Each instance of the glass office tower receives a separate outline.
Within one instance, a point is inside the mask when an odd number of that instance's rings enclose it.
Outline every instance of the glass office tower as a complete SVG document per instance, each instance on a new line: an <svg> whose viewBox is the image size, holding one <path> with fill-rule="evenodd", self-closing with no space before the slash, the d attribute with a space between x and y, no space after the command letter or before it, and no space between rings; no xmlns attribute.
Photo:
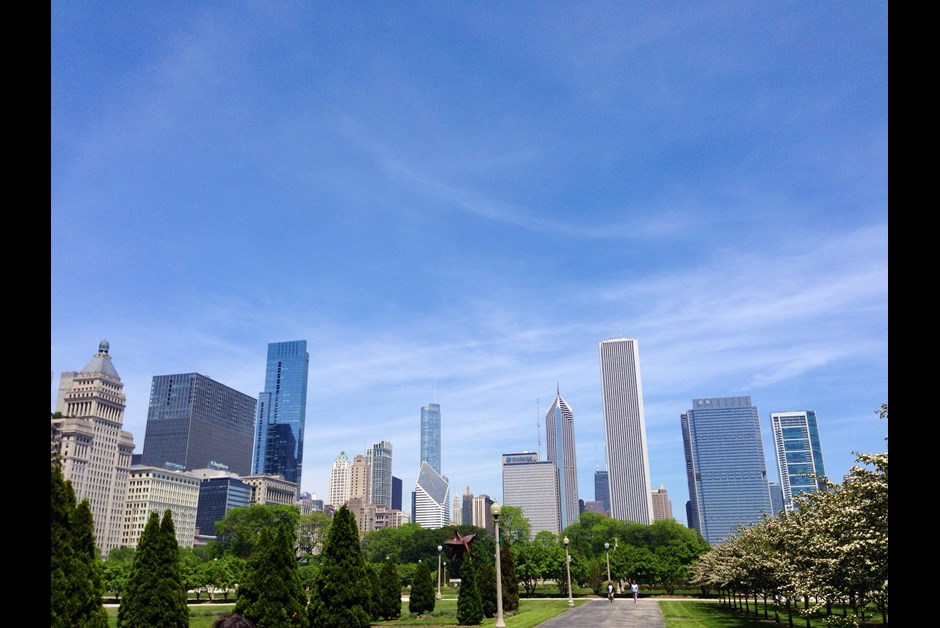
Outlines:
<svg viewBox="0 0 940 628"><path fill-rule="evenodd" d="M609 487L609 473L605 470L595 470L594 477L594 500L603 503L604 512L609 515L610 508Z"/></svg>
<svg viewBox="0 0 940 628"><path fill-rule="evenodd" d="M636 522L648 525L652 523L652 503L646 430L637 340L622 338L603 341L599 345L603 408L606 443L606 458L609 481L610 516L617 519Z"/></svg>
<svg viewBox="0 0 940 628"><path fill-rule="evenodd" d="M690 516L689 526L697 530L709 544L717 544L736 533L735 526L756 524L763 513L773 514L757 409L748 396L693 399L693 408L682 414L680 419L682 432L690 500L689 512Z"/></svg>
<svg viewBox="0 0 940 628"><path fill-rule="evenodd" d="M580 520L574 426L572 410L556 388L556 396L545 417L547 452L547 459L555 465L558 475L560 513L562 530Z"/></svg>
<svg viewBox="0 0 940 628"><path fill-rule="evenodd" d="M820 486L818 479L825 477L816 413L812 410L805 411L771 412L771 422L777 465L783 497L783 507L789 511L793 509L793 499L803 492L819 490Z"/></svg>
<svg viewBox="0 0 940 628"><path fill-rule="evenodd" d="M264 393L260 393L257 409L252 467L252 474L281 475L286 480L296 484L299 492L301 483L303 451L303 443L309 362L305 339L268 344Z"/></svg>
<svg viewBox="0 0 940 628"><path fill-rule="evenodd" d="M426 461L437 473L441 475L441 410L439 404L433 403L421 408L420 443L420 462Z"/></svg>

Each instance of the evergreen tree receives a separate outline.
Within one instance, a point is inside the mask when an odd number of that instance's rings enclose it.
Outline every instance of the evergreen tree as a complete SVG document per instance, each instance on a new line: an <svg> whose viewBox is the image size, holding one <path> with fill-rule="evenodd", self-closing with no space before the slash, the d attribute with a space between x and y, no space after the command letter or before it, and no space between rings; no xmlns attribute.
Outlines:
<svg viewBox="0 0 940 628"><path fill-rule="evenodd" d="M261 529L247 561L247 565L238 588L235 612L253 621L258 628L306 627L308 623L305 594L300 581L299 567L294 552L295 530L289 522L277 522L270 527Z"/></svg>
<svg viewBox="0 0 940 628"><path fill-rule="evenodd" d="M368 598L373 593L367 589L369 584L354 514L344 504L334 515L321 556L321 566L311 590L310 623L313 628L368 628L370 621L368 610L370 606Z"/></svg>
<svg viewBox="0 0 940 628"><path fill-rule="evenodd" d="M401 613L401 582L394 561L387 559L384 564L381 572L380 581L380 594L379 617L386 620L391 620L399 618Z"/></svg>
<svg viewBox="0 0 940 628"><path fill-rule="evenodd" d="M157 581L160 567L161 567L158 555L161 543L159 514L151 512L139 540L127 586L121 600L118 612L117 624L118 628L138 628L144 626L161 626L163 618L160 609L156 608L152 592L158 590Z"/></svg>
<svg viewBox="0 0 940 628"><path fill-rule="evenodd" d="M502 545L500 553L503 605L504 612L514 612L518 611L519 605L519 584L516 575L514 561L510 547L510 542L508 538L502 540Z"/></svg>
<svg viewBox="0 0 940 628"><path fill-rule="evenodd" d="M95 546L93 520L88 502L84 500L77 507L74 491L70 482L64 479L58 459L52 462L51 473L51 626L56 628L78 626L93 628L107 628L107 615L102 603L104 592L102 577L102 565Z"/></svg>
<svg viewBox="0 0 940 628"><path fill-rule="evenodd" d="M161 626L183 628L189 628L189 615L187 590L181 567L179 544L175 532L175 527L170 509L166 509L161 520L159 543L159 554L161 565L161 571L159 581L160 588L158 596L166 607L164 622Z"/></svg>
<svg viewBox="0 0 940 628"><path fill-rule="evenodd" d="M434 610L436 602L434 588L428 563L419 560L416 570L409 597L409 612L420 615L420 614L429 613Z"/></svg>
<svg viewBox="0 0 940 628"><path fill-rule="evenodd" d="M462 563L460 572L461 578L461 583L458 596L457 619L459 625L478 625L482 623L484 617L480 593L476 583L476 568L473 561L468 555Z"/></svg>
<svg viewBox="0 0 940 628"><path fill-rule="evenodd" d="M486 562L480 565L476 571L476 581L477 587L480 593L481 605L484 616L490 618L495 617L497 610L496 575L495 564Z"/></svg>
<svg viewBox="0 0 940 628"><path fill-rule="evenodd" d="M366 561L365 567L369 584L368 589L372 594L367 597L369 604L366 610L372 620L376 620L380 619L381 588L377 572L371 564Z"/></svg>

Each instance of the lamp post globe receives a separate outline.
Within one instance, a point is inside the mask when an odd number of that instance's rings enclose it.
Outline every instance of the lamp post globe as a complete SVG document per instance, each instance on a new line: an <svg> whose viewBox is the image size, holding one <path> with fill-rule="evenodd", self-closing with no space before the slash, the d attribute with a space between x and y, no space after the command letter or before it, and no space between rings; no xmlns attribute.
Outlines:
<svg viewBox="0 0 940 628"><path fill-rule="evenodd" d="M567 584L568 592L568 600L567 605L572 608L574 605L571 588L570 563L570 555L568 551L569 539L566 535L563 540L564 548L565 546L566 564Z"/></svg>
<svg viewBox="0 0 940 628"><path fill-rule="evenodd" d="M496 542L495 547L496 584L497 604L497 613L496 622L494 628L504 628L506 626L503 615L501 565L499 518L501 511L499 503L494 501L490 508L494 520L495 538Z"/></svg>
<svg viewBox="0 0 940 628"><path fill-rule="evenodd" d="M605 548L606 559L607 569L607 579L609 583L611 580L610 568L609 557L609 549L610 545L609 542L605 542L604 546Z"/></svg>

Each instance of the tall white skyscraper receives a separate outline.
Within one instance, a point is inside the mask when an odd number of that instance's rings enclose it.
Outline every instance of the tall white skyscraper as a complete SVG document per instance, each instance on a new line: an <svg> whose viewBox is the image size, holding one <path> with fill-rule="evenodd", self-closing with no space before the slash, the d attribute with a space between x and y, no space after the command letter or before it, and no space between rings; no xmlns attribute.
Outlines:
<svg viewBox="0 0 940 628"><path fill-rule="evenodd" d="M412 520L425 528L436 529L450 524L450 500L449 481L434 470L425 460L421 465L412 496Z"/></svg>
<svg viewBox="0 0 940 628"><path fill-rule="evenodd" d="M338 509L340 507L347 502L350 496L351 464L345 452L341 452L334 462L330 472L329 487L329 503Z"/></svg>
<svg viewBox="0 0 940 628"><path fill-rule="evenodd" d="M602 396L606 442L606 458L609 483L610 517L651 525L653 515L646 430L637 340L624 338L604 340L599 345Z"/></svg>
<svg viewBox="0 0 940 628"><path fill-rule="evenodd" d="M112 363L108 341L101 340L97 352L81 372L62 372L55 411L62 416L52 418L53 451L60 456L63 477L71 482L77 501L88 499L93 519L95 542L105 558L112 548L121 546L121 536L125 521L125 511L132 454L134 449L133 435L122 429L125 400L122 382Z"/></svg>
<svg viewBox="0 0 940 628"><path fill-rule="evenodd" d="M548 461L554 464L558 474L559 498L562 531L568 526L579 521L579 497L578 493L575 439L572 410L556 388L556 396L545 417L547 456Z"/></svg>
<svg viewBox="0 0 940 628"><path fill-rule="evenodd" d="M368 451L369 467L371 472L369 497L369 501L376 506L383 506L390 509L392 505L392 444L384 440L373 444Z"/></svg>
<svg viewBox="0 0 940 628"><path fill-rule="evenodd" d="M420 462L428 462L437 473L441 475L441 409L439 404L432 403L421 408L420 443Z"/></svg>

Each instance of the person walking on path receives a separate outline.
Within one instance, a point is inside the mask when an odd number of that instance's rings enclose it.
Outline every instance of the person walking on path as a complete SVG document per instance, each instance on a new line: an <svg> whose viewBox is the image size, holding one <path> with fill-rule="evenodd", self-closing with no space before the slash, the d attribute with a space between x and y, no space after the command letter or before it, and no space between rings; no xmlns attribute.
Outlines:
<svg viewBox="0 0 940 628"><path fill-rule="evenodd" d="M635 605L637 602L639 588L638 590L638 585L635 580L632 580L630 585L631 591L634 601Z"/></svg>
<svg viewBox="0 0 940 628"><path fill-rule="evenodd" d="M613 603L614 599L614 588L612 583L608 583L608 598L610 603Z"/></svg>

